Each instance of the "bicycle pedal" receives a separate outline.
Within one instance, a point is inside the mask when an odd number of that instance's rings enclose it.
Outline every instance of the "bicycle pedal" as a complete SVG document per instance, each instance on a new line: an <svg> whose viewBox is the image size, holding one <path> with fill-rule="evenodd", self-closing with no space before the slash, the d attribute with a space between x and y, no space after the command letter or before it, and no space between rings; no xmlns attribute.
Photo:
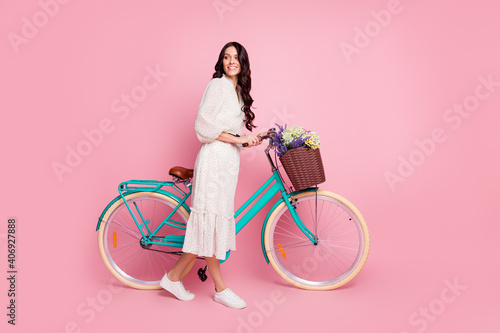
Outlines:
<svg viewBox="0 0 500 333"><path fill-rule="evenodd" d="M207 280L206 270L207 268L206 266L205 269L200 268L198 271L198 275L201 281L203 282Z"/></svg>

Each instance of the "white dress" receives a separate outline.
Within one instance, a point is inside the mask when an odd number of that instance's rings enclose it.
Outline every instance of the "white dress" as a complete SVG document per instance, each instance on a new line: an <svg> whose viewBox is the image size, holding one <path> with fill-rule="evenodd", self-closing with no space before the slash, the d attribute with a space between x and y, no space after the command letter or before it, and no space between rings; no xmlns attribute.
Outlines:
<svg viewBox="0 0 500 333"><path fill-rule="evenodd" d="M191 208L191 212L187 225L184 245L182 251L206 257L211 257L215 255L217 259L225 259L227 250L236 250L235 237L234 198L238 178L240 158L240 147L235 144L225 143L215 139L223 132L234 134L240 134L244 120L244 112L240 110L244 103L238 101L238 96L231 79L224 75L220 78L213 78L209 83L202 97L195 122L195 131L199 140L203 143L197 156L194 168Z"/></svg>

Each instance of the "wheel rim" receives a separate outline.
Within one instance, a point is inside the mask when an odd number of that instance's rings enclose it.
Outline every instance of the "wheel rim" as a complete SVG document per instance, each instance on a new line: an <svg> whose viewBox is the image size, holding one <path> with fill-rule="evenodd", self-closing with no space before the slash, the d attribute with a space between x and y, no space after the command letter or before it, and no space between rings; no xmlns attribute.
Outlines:
<svg viewBox="0 0 500 333"><path fill-rule="evenodd" d="M162 245L154 245L141 243L142 237L126 205L122 202L109 216L103 230L102 245L105 258L108 262L111 271L129 285L149 287L157 286L162 276L174 265L178 258L178 254L164 253L181 251L181 248ZM144 219L150 222L148 226L153 232L163 220L177 206L161 197L149 195L143 195L131 199L127 198L127 202L133 211L139 223L142 220L135 209L134 202L138 206ZM186 231L166 225L159 231L158 236L173 235L184 235ZM172 218L183 223L187 221L186 217L177 211Z"/></svg>
<svg viewBox="0 0 500 333"><path fill-rule="evenodd" d="M355 213L341 201L328 196L318 195L316 200L316 195L307 195L297 199L296 209L304 224L317 238L316 245L297 227L285 204L274 218L269 235L270 255L277 267L284 275L285 279L307 287L320 288L337 284L348 279L359 266L363 258L365 238L361 224Z"/></svg>

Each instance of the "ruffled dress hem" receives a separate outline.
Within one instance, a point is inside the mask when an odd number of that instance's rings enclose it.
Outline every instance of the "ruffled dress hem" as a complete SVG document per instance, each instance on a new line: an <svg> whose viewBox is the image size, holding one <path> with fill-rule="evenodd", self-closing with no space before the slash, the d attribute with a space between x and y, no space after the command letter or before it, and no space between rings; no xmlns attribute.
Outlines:
<svg viewBox="0 0 500 333"><path fill-rule="evenodd" d="M182 250L184 252L190 253L205 257L211 257L215 255L216 259L223 260L226 258L226 252L229 250L236 251L235 236L235 221L233 216L225 216L212 212L201 212L192 209L187 225L185 240Z"/></svg>

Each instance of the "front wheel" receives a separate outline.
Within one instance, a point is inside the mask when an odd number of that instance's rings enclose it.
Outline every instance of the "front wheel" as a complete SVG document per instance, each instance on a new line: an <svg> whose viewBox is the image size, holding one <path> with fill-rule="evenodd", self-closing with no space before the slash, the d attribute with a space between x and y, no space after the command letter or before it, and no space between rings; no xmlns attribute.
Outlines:
<svg viewBox="0 0 500 333"><path fill-rule="evenodd" d="M316 240L312 241L301 231L293 219L285 202L277 206L270 215L264 233L264 246L271 265L283 279L300 288L314 290L328 290L338 288L351 280L359 273L367 258L369 250L369 236L367 227L363 217L356 207L343 197L329 191L319 190L312 192L304 192L294 195L296 211L305 227L315 236Z"/></svg>
<svg viewBox="0 0 500 333"><path fill-rule="evenodd" d="M105 211L98 233L98 246L104 264L117 279L129 286L139 289L161 289L159 283L163 275L172 268L179 256L181 248L152 244L145 245L142 241L142 236L130 212L122 199L119 199ZM176 200L166 195L155 192L137 192L124 196L138 222L142 225L142 217L152 233L160 224L175 208L179 204ZM168 235L180 237L185 234L185 229L176 228L165 224L158 232L156 236L160 239ZM190 214L181 206L173 215L171 219L185 226Z"/></svg>

